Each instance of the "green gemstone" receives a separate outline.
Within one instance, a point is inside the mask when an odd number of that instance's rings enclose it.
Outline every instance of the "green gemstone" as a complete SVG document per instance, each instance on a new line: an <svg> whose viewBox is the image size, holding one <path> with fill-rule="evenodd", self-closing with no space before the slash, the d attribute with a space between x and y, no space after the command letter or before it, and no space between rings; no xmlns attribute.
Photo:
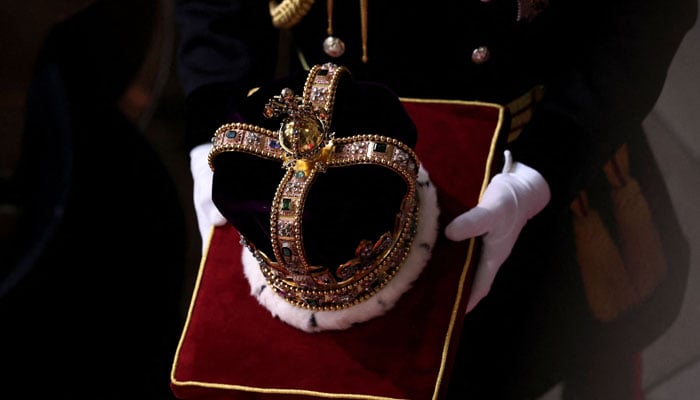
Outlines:
<svg viewBox="0 0 700 400"><path fill-rule="evenodd" d="M287 211L291 210L292 206L292 199L288 198L284 198L282 199L281 210L286 211Z"/></svg>
<svg viewBox="0 0 700 400"><path fill-rule="evenodd" d="M385 153L387 149L387 144L383 143L375 143L373 149L374 153L375 152Z"/></svg>
<svg viewBox="0 0 700 400"><path fill-rule="evenodd" d="M303 171L295 171L294 176L296 178L304 178L305 174L305 172Z"/></svg>

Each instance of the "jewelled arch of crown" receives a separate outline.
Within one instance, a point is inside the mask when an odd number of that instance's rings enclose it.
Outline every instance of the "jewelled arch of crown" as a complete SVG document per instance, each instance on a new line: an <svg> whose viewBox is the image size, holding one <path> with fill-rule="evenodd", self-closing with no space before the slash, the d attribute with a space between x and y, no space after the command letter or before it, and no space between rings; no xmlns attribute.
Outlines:
<svg viewBox="0 0 700 400"><path fill-rule="evenodd" d="M209 164L213 171L213 158L224 152L242 152L281 162L286 171L278 186L272 202L270 219L271 239L274 259L256 248L254 244L242 237L241 241L255 257L267 282L276 294L295 306L313 310L340 310L359 303L369 298L387 284L398 271L409 253L416 231L419 204L416 189L419 162L412 149L398 140L370 133L335 139L329 131L336 88L340 75L348 72L344 67L333 64L315 65L309 72L302 97L296 97L288 87L266 104L264 113L267 118L285 115L277 132L245 123L226 124L217 129L212 140L214 145L209 155ZM372 164L387 168L400 175L408 186L396 217L393 231L387 231L378 238L363 240L358 244L353 258L337 266L310 265L303 245L302 216L306 196L317 175L333 167L347 167L359 164Z"/></svg>

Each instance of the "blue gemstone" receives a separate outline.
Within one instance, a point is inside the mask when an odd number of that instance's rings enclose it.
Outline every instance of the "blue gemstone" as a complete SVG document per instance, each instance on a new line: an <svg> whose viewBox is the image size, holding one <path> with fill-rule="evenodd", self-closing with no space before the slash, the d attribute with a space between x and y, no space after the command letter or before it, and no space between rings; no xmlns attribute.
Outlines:
<svg viewBox="0 0 700 400"><path fill-rule="evenodd" d="M237 136L237 132L236 131L230 130L231 131L227 131L225 135L227 138L232 139L236 137Z"/></svg>

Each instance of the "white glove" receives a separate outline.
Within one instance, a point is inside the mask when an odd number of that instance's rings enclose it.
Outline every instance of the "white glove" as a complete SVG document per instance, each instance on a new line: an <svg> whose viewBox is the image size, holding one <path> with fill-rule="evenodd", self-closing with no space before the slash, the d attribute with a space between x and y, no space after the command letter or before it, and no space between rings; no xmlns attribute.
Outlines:
<svg viewBox="0 0 700 400"><path fill-rule="evenodd" d="M509 255L520 232L528 220L541 211L550 200L550 192L548 184L538 172L522 163L514 162L509 151L505 151L505 164L501 173L494 176L476 206L452 220L445 229L445 235L450 240L459 241L482 235L482 250L467 306L467 313L472 310L481 299L487 295L497 272L502 264Z"/></svg>
<svg viewBox="0 0 700 400"><path fill-rule="evenodd" d="M213 173L208 163L208 155L213 145L209 143L196 146L190 152L190 168L193 179L193 198L199 232L202 239L202 251L204 251L208 244L213 226L223 226L227 221L214 204L212 198Z"/></svg>

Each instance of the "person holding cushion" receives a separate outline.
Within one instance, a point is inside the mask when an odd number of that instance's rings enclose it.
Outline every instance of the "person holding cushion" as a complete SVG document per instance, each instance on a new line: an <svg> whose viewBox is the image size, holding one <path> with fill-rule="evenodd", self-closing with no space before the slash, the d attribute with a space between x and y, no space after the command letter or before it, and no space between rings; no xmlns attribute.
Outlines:
<svg viewBox="0 0 700 400"><path fill-rule="evenodd" d="M228 222L212 201L212 171L207 163L213 131L231 120L248 91L281 76L328 62L346 66L356 79L379 82L404 98L473 100L501 104L509 111L510 130L501 171L492 178L477 206L454 219L442 230L446 237L457 242L479 236L482 243L449 389L449 398L534 398L563 381L565 398L632 399L639 387L634 373L639 351L664 332L679 312L688 265L688 244L680 229L641 126L659 95L670 62L686 32L695 22L697 2L691 0L624 2L603 2L522 0L440 1L421 8L401 2L291 1L180 0L176 7L181 38L177 64L186 96L188 141L194 186L194 198L203 247L207 244L210 229Z"/></svg>

